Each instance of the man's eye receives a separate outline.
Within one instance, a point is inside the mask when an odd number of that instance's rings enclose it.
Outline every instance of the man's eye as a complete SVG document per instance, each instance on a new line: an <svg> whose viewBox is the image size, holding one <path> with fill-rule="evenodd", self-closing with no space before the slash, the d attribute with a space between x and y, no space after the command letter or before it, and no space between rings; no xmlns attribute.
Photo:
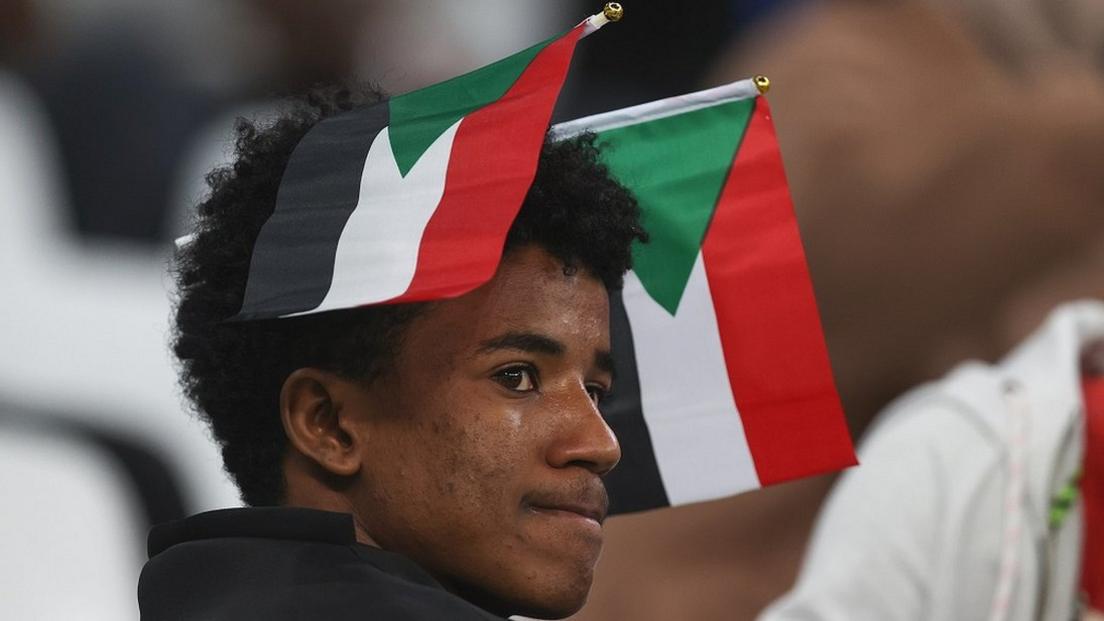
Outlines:
<svg viewBox="0 0 1104 621"><path fill-rule="evenodd" d="M588 385L587 388L588 393L596 406L609 394L609 390L603 386L599 385Z"/></svg>
<svg viewBox="0 0 1104 621"><path fill-rule="evenodd" d="M496 381L508 389L518 392L529 392L535 390L537 386L536 381L536 374L535 370L527 366L516 366L504 369L498 372L493 376Z"/></svg>

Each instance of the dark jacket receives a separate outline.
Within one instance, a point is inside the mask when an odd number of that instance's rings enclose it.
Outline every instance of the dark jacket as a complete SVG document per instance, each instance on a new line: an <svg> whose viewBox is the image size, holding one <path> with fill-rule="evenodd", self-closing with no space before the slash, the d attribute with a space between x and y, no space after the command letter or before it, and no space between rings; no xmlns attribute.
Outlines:
<svg viewBox="0 0 1104 621"><path fill-rule="evenodd" d="M143 569L137 591L142 621L195 620L205 621L343 619L401 621L428 620L488 621L501 619L448 592L425 571L405 557L356 542L351 515L298 508L250 508L213 511L155 527L149 535L149 560Z"/></svg>

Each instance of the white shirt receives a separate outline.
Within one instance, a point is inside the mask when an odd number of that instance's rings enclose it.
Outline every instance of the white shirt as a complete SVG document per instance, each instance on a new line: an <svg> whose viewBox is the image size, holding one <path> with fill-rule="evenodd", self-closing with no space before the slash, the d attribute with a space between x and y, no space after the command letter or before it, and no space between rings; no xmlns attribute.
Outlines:
<svg viewBox="0 0 1104 621"><path fill-rule="evenodd" d="M1088 301L1066 305L1053 312L1043 327L997 365L966 363L941 380L910 392L883 411L859 450L860 465L845 473L822 509L796 588L765 611L759 621L896 621L1071 620L1076 613L1081 541L1080 507L1076 504L1059 526L1050 527L1050 510L1053 497L1074 478L1082 463L1083 413L1079 360L1084 343L1104 336L1104 303Z"/></svg>

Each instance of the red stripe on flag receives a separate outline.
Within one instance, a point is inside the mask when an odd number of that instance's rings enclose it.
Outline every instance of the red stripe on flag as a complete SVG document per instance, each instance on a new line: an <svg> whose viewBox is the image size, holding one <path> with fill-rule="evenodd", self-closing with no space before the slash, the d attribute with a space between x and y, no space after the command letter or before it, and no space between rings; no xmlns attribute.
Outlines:
<svg viewBox="0 0 1104 621"><path fill-rule="evenodd" d="M534 178L538 160L553 109L582 29L580 25L543 49L501 99L470 114L462 120L453 144L441 201L423 233L415 274L407 291L389 302L401 303L457 296L476 288L492 278L497 268L508 231Z"/></svg>
<svg viewBox="0 0 1104 621"><path fill-rule="evenodd" d="M1084 380L1085 426L1084 459L1081 486L1083 497L1083 514L1084 534L1082 556L1081 588L1091 606L1104 611L1104 377L1091 377Z"/></svg>
<svg viewBox="0 0 1104 621"><path fill-rule="evenodd" d="M731 386L760 481L764 485L831 470L857 463L833 378L806 262L767 103L759 97L701 249Z"/></svg>

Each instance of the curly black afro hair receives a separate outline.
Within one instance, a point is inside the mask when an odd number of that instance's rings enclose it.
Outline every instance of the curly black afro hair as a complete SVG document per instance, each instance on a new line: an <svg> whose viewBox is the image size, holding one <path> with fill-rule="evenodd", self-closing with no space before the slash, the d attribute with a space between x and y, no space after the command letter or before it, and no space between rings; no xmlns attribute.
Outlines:
<svg viewBox="0 0 1104 621"><path fill-rule="evenodd" d="M328 86L291 100L277 121L266 124L238 120L235 162L209 174L210 196L199 205L194 239L180 250L176 259L177 300L173 349L181 364L181 385L221 447L225 468L236 481L245 502L253 506L280 504L286 487L281 463L288 446L278 412L278 398L285 379L297 368L318 367L354 379L371 380L398 350L403 328L425 304L385 305L285 319L225 322L240 310L253 247L263 223L273 213L280 179L294 147L309 129L323 118L382 100L380 94L366 87ZM592 136L544 145L534 183L508 235L505 252L531 244L539 245L569 265L582 266L612 290L619 288L631 262L630 243L647 238L639 222L639 209L633 196L610 176L600 161Z"/></svg>

